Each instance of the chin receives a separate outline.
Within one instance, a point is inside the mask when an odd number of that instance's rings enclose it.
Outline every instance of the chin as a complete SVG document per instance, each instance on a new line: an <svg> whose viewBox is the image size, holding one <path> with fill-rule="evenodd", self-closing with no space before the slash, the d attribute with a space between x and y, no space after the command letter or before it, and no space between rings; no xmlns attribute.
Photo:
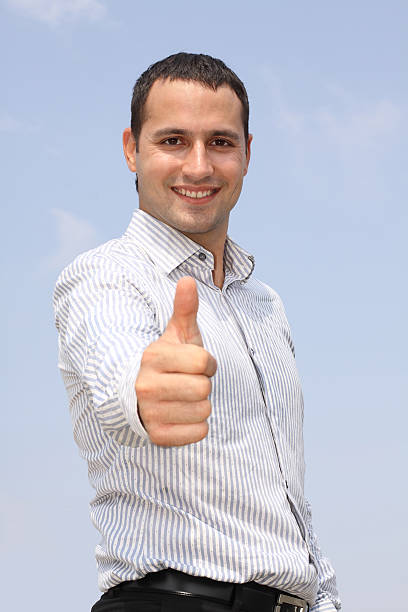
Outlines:
<svg viewBox="0 0 408 612"><path fill-rule="evenodd" d="M206 220L188 219L184 219L172 226L180 231L195 234L202 234L210 232L216 228L217 224L213 221Z"/></svg>
<svg viewBox="0 0 408 612"><path fill-rule="evenodd" d="M185 223L183 224L173 225L174 228L183 233L192 234L204 234L210 232L213 228L213 227L206 225L191 224Z"/></svg>

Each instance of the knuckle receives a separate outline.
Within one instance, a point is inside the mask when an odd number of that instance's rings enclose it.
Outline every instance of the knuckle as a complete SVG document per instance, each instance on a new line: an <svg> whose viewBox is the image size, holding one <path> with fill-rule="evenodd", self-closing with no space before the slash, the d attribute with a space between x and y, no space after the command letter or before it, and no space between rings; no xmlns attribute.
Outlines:
<svg viewBox="0 0 408 612"><path fill-rule="evenodd" d="M201 422L204 421L210 416L211 412L211 404L209 400L202 400L197 406L196 414L197 420L197 422Z"/></svg>
<svg viewBox="0 0 408 612"><path fill-rule="evenodd" d="M147 386L145 381L140 377L138 377L135 383L135 389L136 395L138 398L143 397L147 389Z"/></svg>
<svg viewBox="0 0 408 612"><path fill-rule="evenodd" d="M157 359L160 352L156 342L154 342L151 344L144 350L141 361L141 366L151 366Z"/></svg>
<svg viewBox="0 0 408 612"><path fill-rule="evenodd" d="M210 400L204 400L203 405L203 415L204 419L206 419L211 415L212 409L211 403Z"/></svg>
<svg viewBox="0 0 408 612"><path fill-rule="evenodd" d="M150 397L152 393L153 389L146 378L141 377L136 380L135 386L135 390L137 398L146 399Z"/></svg>
<svg viewBox="0 0 408 612"><path fill-rule="evenodd" d="M199 393L201 398L204 399L208 397L211 391L212 386L211 383L210 379L207 377L203 377L200 383Z"/></svg>
<svg viewBox="0 0 408 612"><path fill-rule="evenodd" d="M199 354L197 361L197 365L199 366L201 372L204 372L207 368L209 363L210 357L208 352L204 349L202 349Z"/></svg>

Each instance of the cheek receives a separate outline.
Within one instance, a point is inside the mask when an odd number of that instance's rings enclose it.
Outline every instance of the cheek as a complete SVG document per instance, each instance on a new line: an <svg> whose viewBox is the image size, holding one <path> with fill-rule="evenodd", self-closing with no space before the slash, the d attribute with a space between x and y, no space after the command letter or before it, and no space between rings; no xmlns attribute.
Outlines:
<svg viewBox="0 0 408 612"><path fill-rule="evenodd" d="M157 154L149 157L145 162L142 167L142 172L145 177L149 177L158 181L161 180L165 181L169 177L176 172L177 168L177 162L173 159L166 155L162 154Z"/></svg>
<svg viewBox="0 0 408 612"><path fill-rule="evenodd" d="M229 180L232 184L236 184L241 183L245 174L245 164L242 163L242 160L237 160L237 161L229 163L228 166L225 166L224 171Z"/></svg>
<svg viewBox="0 0 408 612"><path fill-rule="evenodd" d="M236 152L229 155L220 155L215 159L213 160L216 167L226 178L232 182L239 180L244 176L246 164L246 160L240 152Z"/></svg>

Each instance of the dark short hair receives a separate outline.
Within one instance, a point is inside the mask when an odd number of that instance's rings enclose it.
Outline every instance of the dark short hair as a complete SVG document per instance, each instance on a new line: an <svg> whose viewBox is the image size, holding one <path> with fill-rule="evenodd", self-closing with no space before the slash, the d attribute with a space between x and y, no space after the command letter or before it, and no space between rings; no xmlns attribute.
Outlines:
<svg viewBox="0 0 408 612"><path fill-rule="evenodd" d="M179 52L153 64L139 77L134 86L131 107L131 130L136 143L136 151L138 147L138 143L142 126L145 118L144 113L145 104L150 90L154 82L159 79L195 81L215 90L224 84L232 88L241 102L242 106L242 118L246 144L248 139L249 106L247 93L244 85L235 73L222 61L207 55Z"/></svg>

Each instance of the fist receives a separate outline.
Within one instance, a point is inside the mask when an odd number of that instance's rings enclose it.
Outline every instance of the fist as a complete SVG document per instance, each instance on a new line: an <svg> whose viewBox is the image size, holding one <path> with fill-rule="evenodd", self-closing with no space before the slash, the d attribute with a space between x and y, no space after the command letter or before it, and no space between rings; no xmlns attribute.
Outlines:
<svg viewBox="0 0 408 612"><path fill-rule="evenodd" d="M159 446L179 446L198 442L208 434L207 420L211 412L211 405L208 397L211 391L211 377L216 373L216 362L213 356L204 349L200 332L197 322L197 315L199 302L196 284L192 277L183 277L177 284L172 315L162 336L146 348L143 354L138 376L135 385L139 415L151 441Z"/></svg>

